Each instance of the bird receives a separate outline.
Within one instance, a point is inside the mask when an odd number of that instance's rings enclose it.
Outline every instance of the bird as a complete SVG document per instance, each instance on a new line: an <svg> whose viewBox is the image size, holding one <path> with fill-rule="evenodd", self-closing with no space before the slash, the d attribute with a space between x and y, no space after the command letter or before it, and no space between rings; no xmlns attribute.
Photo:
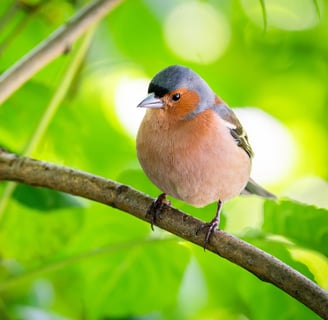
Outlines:
<svg viewBox="0 0 328 320"><path fill-rule="evenodd" d="M189 68L181 65L173 65L167 67L156 74L150 82L148 89L148 96L139 103L137 107L147 109L137 133L136 142L136 149L138 160L146 175L162 192L152 204L147 212L151 214L151 224L152 230L163 204L170 204L166 197L168 195L196 207L201 207L216 202L217 208L213 219L209 222L203 224L202 228L207 228L204 243L204 249L209 242L212 234L219 227L221 210L223 203L242 193L247 194L255 194L267 198L276 198L273 194L262 187L250 178L253 153L248 137L240 122L233 111L210 87L201 76Z"/></svg>

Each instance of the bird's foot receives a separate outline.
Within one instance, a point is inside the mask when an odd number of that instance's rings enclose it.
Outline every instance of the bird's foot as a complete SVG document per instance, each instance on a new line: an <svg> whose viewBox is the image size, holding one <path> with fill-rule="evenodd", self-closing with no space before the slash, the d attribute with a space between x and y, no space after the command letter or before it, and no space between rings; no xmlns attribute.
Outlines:
<svg viewBox="0 0 328 320"><path fill-rule="evenodd" d="M211 236L216 229L218 229L219 221L219 220L216 216L214 219L209 222L205 223L204 223L197 229L196 234L197 235L201 230L206 229L207 229L207 231L204 242L204 250L205 250L208 244Z"/></svg>
<svg viewBox="0 0 328 320"><path fill-rule="evenodd" d="M197 229L196 234L197 235L200 231L204 229L208 229L205 237L204 244L204 251L209 243L210 238L213 233L218 227L220 223L220 215L222 207L222 202L223 201L219 200L217 206L217 208L215 216L210 222L206 223L204 223Z"/></svg>
<svg viewBox="0 0 328 320"><path fill-rule="evenodd" d="M164 193L162 193L154 200L150 206L147 211L147 215L150 215L150 220L151 228L154 232L154 225L164 205L170 205L171 203L168 199L167 201L166 194Z"/></svg>

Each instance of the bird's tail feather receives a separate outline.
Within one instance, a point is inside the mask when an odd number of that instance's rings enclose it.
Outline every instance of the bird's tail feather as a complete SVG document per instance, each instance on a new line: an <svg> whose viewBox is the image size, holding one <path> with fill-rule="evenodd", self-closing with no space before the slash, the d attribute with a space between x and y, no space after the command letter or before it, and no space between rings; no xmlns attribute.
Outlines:
<svg viewBox="0 0 328 320"><path fill-rule="evenodd" d="M245 189L240 193L245 195L250 194L254 194L264 198L274 199L278 198L275 195L265 189L257 183L251 178L250 178L245 188Z"/></svg>

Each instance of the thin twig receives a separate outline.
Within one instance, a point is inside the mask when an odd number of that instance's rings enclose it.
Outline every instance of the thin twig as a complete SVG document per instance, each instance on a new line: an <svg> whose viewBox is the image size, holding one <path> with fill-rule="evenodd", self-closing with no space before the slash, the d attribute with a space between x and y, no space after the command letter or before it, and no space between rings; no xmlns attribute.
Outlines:
<svg viewBox="0 0 328 320"><path fill-rule="evenodd" d="M113 207L131 214L138 218L149 222L149 218L145 214L153 199L125 185L94 175L69 168L18 156L2 151L0 155L0 180L10 180L36 186L49 188L90 199ZM328 292L324 290L301 274L276 258L247 243L228 234L223 231L219 231L214 233L207 247L208 250L248 270L262 280L271 283L306 305L323 318L328 319ZM203 246L205 232L196 233L202 222L197 219L169 206L165 205L156 224L160 227L199 246Z"/></svg>
<svg viewBox="0 0 328 320"><path fill-rule="evenodd" d="M60 55L66 52L69 47L85 32L102 18L117 5L122 1L120 0L98 0L91 4L90 4L83 8L64 25L60 27L46 39L24 56L10 68L1 75L0 76L0 105L14 92L37 72L43 67Z"/></svg>

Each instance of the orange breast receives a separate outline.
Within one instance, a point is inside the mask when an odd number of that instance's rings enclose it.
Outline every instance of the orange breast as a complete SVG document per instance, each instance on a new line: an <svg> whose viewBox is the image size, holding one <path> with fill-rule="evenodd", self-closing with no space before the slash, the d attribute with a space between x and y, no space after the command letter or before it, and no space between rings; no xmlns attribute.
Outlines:
<svg viewBox="0 0 328 320"><path fill-rule="evenodd" d="M239 194L246 184L249 178L251 166L251 162L245 151L237 146L224 122L211 110L206 110L189 121L173 121L163 109L148 110L138 132L137 139L137 154L142 167L153 183L164 192L176 198L196 206L203 206L218 200L225 201Z"/></svg>

